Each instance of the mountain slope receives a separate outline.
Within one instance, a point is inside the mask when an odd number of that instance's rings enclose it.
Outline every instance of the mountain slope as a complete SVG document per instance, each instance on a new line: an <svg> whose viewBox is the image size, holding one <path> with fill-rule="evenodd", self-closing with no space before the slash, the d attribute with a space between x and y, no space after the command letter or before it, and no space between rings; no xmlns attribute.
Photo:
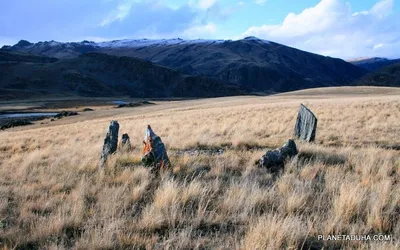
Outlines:
<svg viewBox="0 0 400 250"><path fill-rule="evenodd" d="M221 80L242 85L258 91L268 91L277 92L322 86L333 86L344 85L363 75L364 71L339 59L329 58L291 48L283 45L250 37L245 39L236 41L221 41L185 42L162 45L154 44L143 47L105 46L101 48L101 52L117 55L135 56L191 74L211 76Z"/></svg>
<svg viewBox="0 0 400 250"><path fill-rule="evenodd" d="M378 69L392 64L399 63L400 61L400 59L391 60L386 58L372 57L374 58L366 58L348 61L351 63L356 66L363 68L369 71L374 71Z"/></svg>
<svg viewBox="0 0 400 250"><path fill-rule="evenodd" d="M366 75L357 81L356 80L356 85L382 86L400 87L400 62L398 63L392 64L388 66L381 68Z"/></svg>
<svg viewBox="0 0 400 250"><path fill-rule="evenodd" d="M11 60L5 61L0 61L0 91L4 98L23 98L27 96L60 95L87 96L95 97L100 96L161 97L208 97L232 95L237 95L243 93L235 86L203 77L188 76L174 70L156 65L144 60L127 57L120 57L96 53L87 53L74 58L61 59L53 63L36 63Z"/></svg>
<svg viewBox="0 0 400 250"><path fill-rule="evenodd" d="M275 43L253 37L249 37L238 41L225 40L183 40L179 39L161 40L149 40L145 39L135 40L126 40L98 43L85 41L80 43L74 43L42 42L35 44L23 41L7 49L61 58L70 58L88 51L94 51L111 55L136 57L151 61L154 63L172 68L188 74L211 77L226 82L237 84L252 91L273 92L280 92L307 88L329 86L340 86L349 84L366 73L366 71L342 60L318 55L306 52Z"/></svg>
<svg viewBox="0 0 400 250"><path fill-rule="evenodd" d="M0 50L0 62L6 62L4 61L13 62L21 62L42 63L50 63L55 62L59 59L38 55L29 54L25 53L16 51Z"/></svg>

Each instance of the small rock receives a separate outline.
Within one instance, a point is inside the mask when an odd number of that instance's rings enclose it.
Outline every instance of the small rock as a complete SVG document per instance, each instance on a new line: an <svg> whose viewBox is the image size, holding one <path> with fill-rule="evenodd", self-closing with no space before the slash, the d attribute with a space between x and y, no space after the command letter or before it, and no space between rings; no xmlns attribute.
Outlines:
<svg viewBox="0 0 400 250"><path fill-rule="evenodd" d="M148 105L152 105L156 104L148 101L136 101L138 102L124 103L120 104L116 107L119 108L132 107L136 107Z"/></svg>
<svg viewBox="0 0 400 250"><path fill-rule="evenodd" d="M258 162L259 167L264 167L268 169L272 172L276 172L283 169L285 160L293 157L298 153L296 145L294 141L290 139L280 148L278 148L274 150L269 150L262 156Z"/></svg>
<svg viewBox="0 0 400 250"><path fill-rule="evenodd" d="M84 108L83 111L84 112L94 111L94 109L90 108Z"/></svg>
<svg viewBox="0 0 400 250"><path fill-rule="evenodd" d="M73 116L78 115L78 113L73 111L62 111L53 117L58 118L59 118L59 119L63 117Z"/></svg>
<svg viewBox="0 0 400 250"><path fill-rule="evenodd" d="M121 142L121 146L126 149L130 150L131 149L131 145L129 135L126 133L122 135Z"/></svg>
<svg viewBox="0 0 400 250"><path fill-rule="evenodd" d="M34 124L30 121L25 119L12 119L10 120L1 121L0 119L0 129L3 130L14 127L21 126L31 125Z"/></svg>
<svg viewBox="0 0 400 250"><path fill-rule="evenodd" d="M280 148L281 150L282 155L285 157L291 157L295 156L298 152L296 145L294 141L295 140L288 139L290 140L286 141L284 145Z"/></svg>

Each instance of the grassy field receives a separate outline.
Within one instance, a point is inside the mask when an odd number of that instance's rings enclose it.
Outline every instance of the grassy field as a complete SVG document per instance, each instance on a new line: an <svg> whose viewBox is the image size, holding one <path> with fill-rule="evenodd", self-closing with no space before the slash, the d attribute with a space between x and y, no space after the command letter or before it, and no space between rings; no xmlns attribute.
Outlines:
<svg viewBox="0 0 400 250"><path fill-rule="evenodd" d="M302 91L267 97L255 97L249 96L167 102L158 102L155 106L121 109L102 108L52 122L16 128L0 132L0 245L4 249L259 249L318 249L323 248L400 249L400 90L393 88L333 88ZM253 164L268 149L280 146L293 135L295 120L300 103L307 105L319 119L316 144L303 144L298 141L299 155L287 162L283 173L275 176ZM145 129L148 123L166 144L173 168L173 175L163 174L158 178L151 178L149 170L140 166L140 155ZM120 122L120 134L129 133L133 147L132 151L120 150L110 158L104 171L98 168L103 140L111 118ZM369 235L379 234L392 235L392 241L319 241L318 235L334 235L338 234ZM224 154L196 154L195 148L209 153L223 148Z"/></svg>

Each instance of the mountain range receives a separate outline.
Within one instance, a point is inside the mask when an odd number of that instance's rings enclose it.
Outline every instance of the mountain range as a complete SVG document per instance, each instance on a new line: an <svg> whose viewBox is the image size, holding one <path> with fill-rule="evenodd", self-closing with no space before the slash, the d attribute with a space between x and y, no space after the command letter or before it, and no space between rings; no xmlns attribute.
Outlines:
<svg viewBox="0 0 400 250"><path fill-rule="evenodd" d="M387 66L381 67L376 70L369 73L357 81L357 85L381 86L385 86L400 87L400 60L396 60L399 62L392 63Z"/></svg>
<svg viewBox="0 0 400 250"><path fill-rule="evenodd" d="M96 43L88 41L65 43L53 41L33 43L23 40L12 46L4 46L0 51L0 88L10 98L22 97L20 93L26 91L44 95L55 94L87 96L111 96L120 95L136 97L167 97L171 96L188 97L205 97L257 93L265 94L317 87L356 85L361 84L358 80L370 72L370 68L347 62L341 59L327 57L303 51L280 44L254 37L248 37L240 40L191 40L173 39L151 40L146 39L130 40L120 40Z"/></svg>
<svg viewBox="0 0 400 250"><path fill-rule="evenodd" d="M373 71L393 64L400 63L400 59L392 59L377 57L373 57L371 58L367 58L355 59L348 61L352 64L365 69L369 71Z"/></svg>
<svg viewBox="0 0 400 250"><path fill-rule="evenodd" d="M4 60L6 54L10 57L16 53L1 51L0 56L0 98L9 99L50 96L84 96L91 97L108 96L151 97L207 97L239 95L245 92L237 86L221 82L217 80L198 76L189 76L172 69L156 65L146 60L128 57L120 57L91 52L83 54L73 58L61 59L46 57L38 57L18 52L16 61Z"/></svg>

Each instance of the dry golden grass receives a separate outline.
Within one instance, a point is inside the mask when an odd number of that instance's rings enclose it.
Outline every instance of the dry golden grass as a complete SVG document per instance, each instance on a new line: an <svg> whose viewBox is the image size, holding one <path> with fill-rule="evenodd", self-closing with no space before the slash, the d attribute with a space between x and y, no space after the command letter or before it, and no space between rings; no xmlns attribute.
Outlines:
<svg viewBox="0 0 400 250"><path fill-rule="evenodd" d="M261 97L235 97L165 103L150 107L120 110L103 110L64 119L52 125L26 127L0 132L0 246L4 249L146 249L233 249L324 248L399 249L400 231L400 94L375 93L364 92L368 94L346 95L324 93ZM279 146L292 135L297 111L300 103L306 104L318 117L317 143L313 144L298 144L301 153L287 163L283 173L277 177L253 165L268 147ZM140 150L146 124L151 124L156 133L161 136L168 149L173 168L173 174L165 173L153 180L148 170L140 166ZM118 119L121 133L130 133L133 151L120 150L110 158L104 171L97 169L103 140L110 119ZM393 235L392 242L354 241L317 241L318 235L341 234L371 235L380 233ZM225 148L224 154L190 156L179 152L193 148L212 149Z"/></svg>

